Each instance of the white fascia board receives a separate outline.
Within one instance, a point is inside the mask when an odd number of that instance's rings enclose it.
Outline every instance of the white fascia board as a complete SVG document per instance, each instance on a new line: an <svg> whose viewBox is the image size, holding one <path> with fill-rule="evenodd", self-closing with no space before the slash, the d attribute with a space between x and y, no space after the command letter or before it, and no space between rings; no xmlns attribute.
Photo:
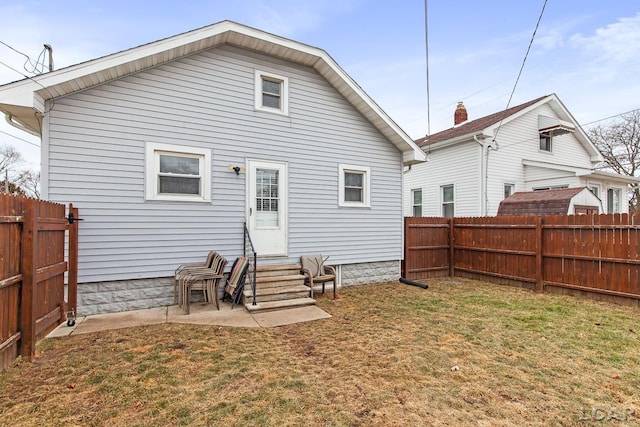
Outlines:
<svg viewBox="0 0 640 427"><path fill-rule="evenodd" d="M591 169L559 164L539 161L523 159L522 162L523 166L529 166L562 171L574 173L577 176L579 176L591 173L592 171Z"/></svg>
<svg viewBox="0 0 640 427"><path fill-rule="evenodd" d="M596 178L604 179L608 180L621 182L627 184L634 185L640 183L640 177L636 177L601 171L595 171L587 176L592 176Z"/></svg>

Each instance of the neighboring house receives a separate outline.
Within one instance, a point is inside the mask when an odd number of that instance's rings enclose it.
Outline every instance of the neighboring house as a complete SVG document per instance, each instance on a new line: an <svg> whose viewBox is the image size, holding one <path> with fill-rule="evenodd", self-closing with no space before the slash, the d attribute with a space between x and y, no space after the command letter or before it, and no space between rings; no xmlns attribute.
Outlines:
<svg viewBox="0 0 640 427"><path fill-rule="evenodd" d="M404 176L404 212L406 216L496 216L500 201L516 192L563 188L586 187L602 200L605 213L628 213L627 191L630 184L637 184L640 179L599 171L594 168L604 160L601 154L555 94L551 94L485 117L468 122L466 108L460 102L454 114L454 127L416 141L428 155L428 163L415 165L407 169Z"/></svg>
<svg viewBox="0 0 640 427"><path fill-rule="evenodd" d="M259 263L298 263L302 254L323 253L337 269L341 285L398 280L403 247L402 192L402 168L425 160L425 154L335 62L325 51L228 21L223 22L0 87L0 109L14 125L42 138L42 196L46 199L75 205L83 219L79 234L79 313L86 314L168 305L173 302L172 274L178 264L203 260L209 250L217 250L231 261L243 252L245 220L258 252Z"/></svg>
<svg viewBox="0 0 640 427"><path fill-rule="evenodd" d="M532 191L526 192L517 192L501 201L498 210L497 215L540 215L553 214L557 215L578 214L598 214L602 213L602 202L591 190L585 187Z"/></svg>

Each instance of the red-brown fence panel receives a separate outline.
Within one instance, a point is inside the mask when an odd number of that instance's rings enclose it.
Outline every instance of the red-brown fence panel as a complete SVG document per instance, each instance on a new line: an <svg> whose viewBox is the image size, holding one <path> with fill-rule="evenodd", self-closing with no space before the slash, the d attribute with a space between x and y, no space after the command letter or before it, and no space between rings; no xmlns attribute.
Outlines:
<svg viewBox="0 0 640 427"><path fill-rule="evenodd" d="M408 279L426 278L444 274L448 266L452 275L527 286L539 291L570 292L578 291L628 302L640 303L640 215L614 214L610 215L585 215L513 216L462 218L405 218L405 246L404 273Z"/></svg>
<svg viewBox="0 0 640 427"><path fill-rule="evenodd" d="M64 299L65 277L68 267L65 257L65 238L67 230L74 230L69 235L69 260L75 259L72 268L77 269L77 229L69 225L65 215L65 205L11 195L0 194L0 310L0 369L7 367L18 354L30 361L35 353L35 343L66 319L66 304ZM77 284L77 271L69 270L68 290L75 292Z"/></svg>
<svg viewBox="0 0 640 427"><path fill-rule="evenodd" d="M447 218L405 217L405 241L403 269L403 277L412 280L418 280L431 277L449 276L450 265L449 256L449 222Z"/></svg>

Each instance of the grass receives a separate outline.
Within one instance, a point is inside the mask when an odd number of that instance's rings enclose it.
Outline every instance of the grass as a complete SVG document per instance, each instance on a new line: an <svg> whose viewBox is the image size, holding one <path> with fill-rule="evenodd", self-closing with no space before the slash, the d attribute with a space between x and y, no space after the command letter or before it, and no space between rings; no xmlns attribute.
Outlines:
<svg viewBox="0 0 640 427"><path fill-rule="evenodd" d="M320 297L317 304L332 315L331 319L268 329L248 329L166 324L41 340L34 363L17 362L0 375L0 425L96 425L363 426L481 425L486 426L537 425L631 425L640 421L640 310L566 296L533 293L525 290L461 279L430 280L428 290L396 283L343 289L335 301Z"/></svg>

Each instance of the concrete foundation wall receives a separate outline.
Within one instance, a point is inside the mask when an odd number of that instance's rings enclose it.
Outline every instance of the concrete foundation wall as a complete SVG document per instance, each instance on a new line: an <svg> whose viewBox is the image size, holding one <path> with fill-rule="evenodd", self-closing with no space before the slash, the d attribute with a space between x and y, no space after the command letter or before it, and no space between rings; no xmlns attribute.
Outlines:
<svg viewBox="0 0 640 427"><path fill-rule="evenodd" d="M173 305L173 283L171 277L88 283L78 284L78 315L81 316L143 309ZM400 276L400 261L386 261L367 263L341 265L341 286L347 286L382 283L393 281L397 281ZM195 291L192 300L198 300L203 298Z"/></svg>
<svg viewBox="0 0 640 427"><path fill-rule="evenodd" d="M400 274L400 261L387 261L383 262L364 263L343 265L341 268L341 285L346 286L381 283L395 281L399 280Z"/></svg>

